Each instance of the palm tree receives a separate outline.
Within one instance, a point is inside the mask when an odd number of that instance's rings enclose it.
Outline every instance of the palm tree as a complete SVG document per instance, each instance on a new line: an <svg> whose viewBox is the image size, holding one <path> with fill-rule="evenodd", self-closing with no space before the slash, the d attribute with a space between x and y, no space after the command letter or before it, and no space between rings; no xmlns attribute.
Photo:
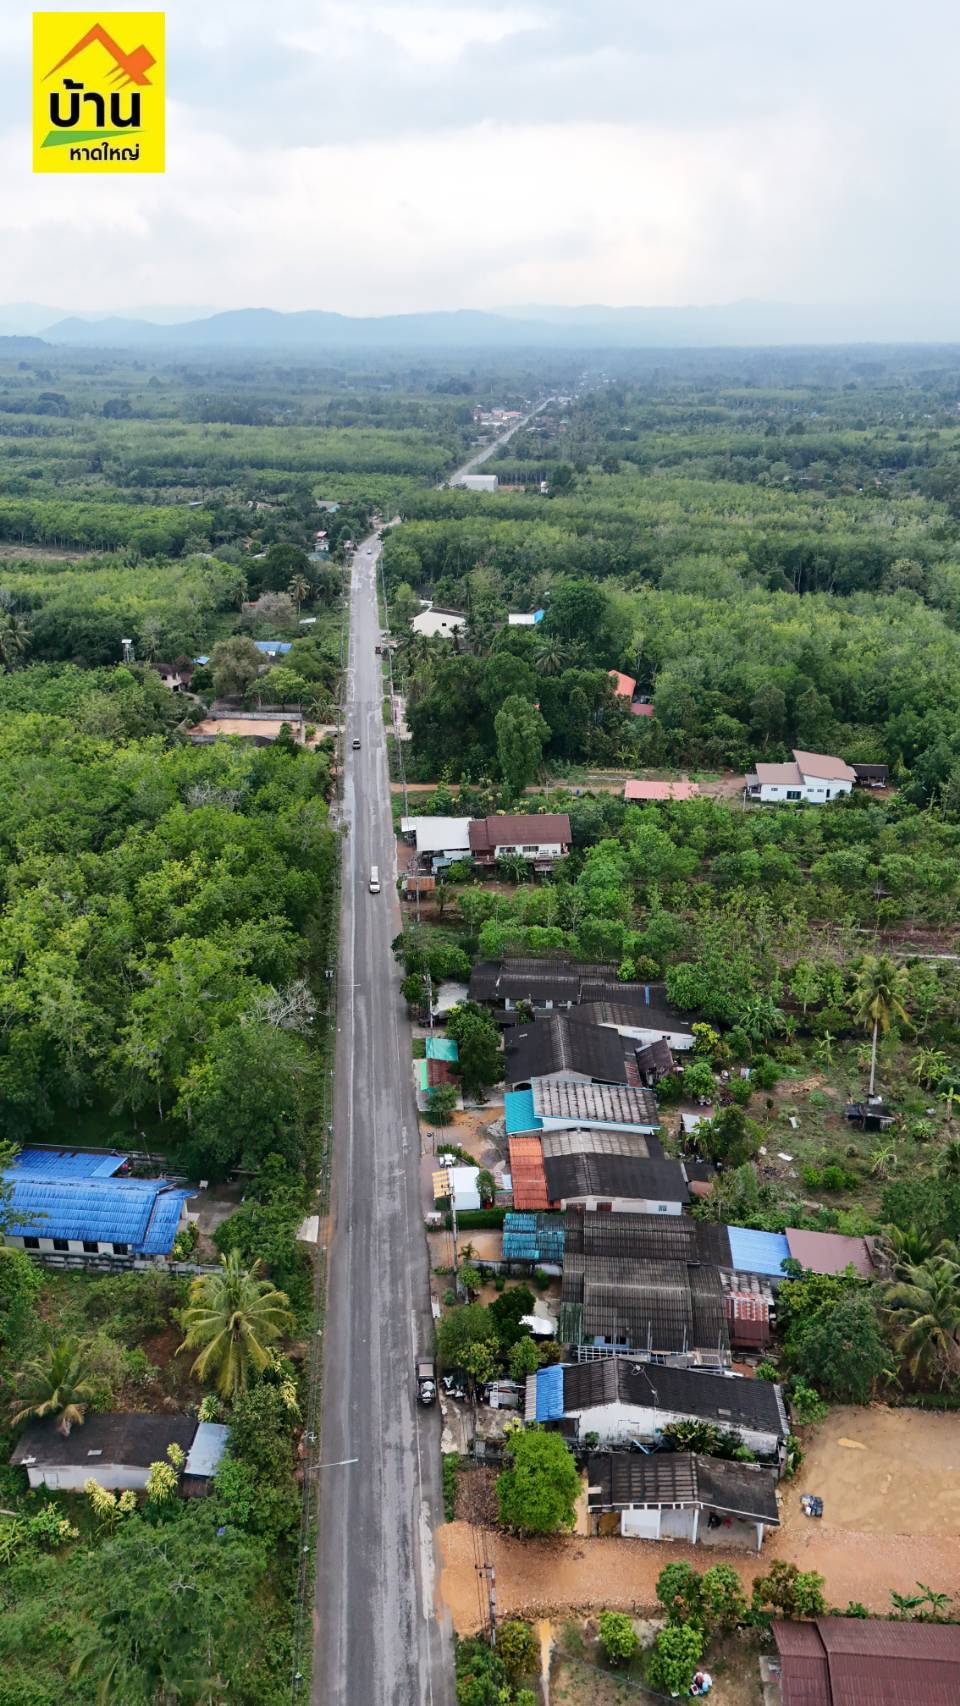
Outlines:
<svg viewBox="0 0 960 1706"><path fill-rule="evenodd" d="M567 666L568 654L567 648L563 641L556 636L546 635L540 640L533 659L538 672L546 676L560 675Z"/></svg>
<svg viewBox="0 0 960 1706"><path fill-rule="evenodd" d="M31 635L22 618L13 612L0 612L0 663L6 671L12 671L22 659L28 649Z"/></svg>
<svg viewBox="0 0 960 1706"><path fill-rule="evenodd" d="M179 1350L202 1347L191 1369L201 1381L213 1377L222 1396L232 1398L245 1388L251 1371L260 1375L271 1363L269 1347L292 1330L294 1323L287 1296L275 1288L269 1280L260 1277L262 1265L258 1258L249 1269L243 1267L238 1249L221 1257L222 1272L197 1278L191 1286L190 1300L181 1317L187 1333Z"/></svg>
<svg viewBox="0 0 960 1706"><path fill-rule="evenodd" d="M940 1385L960 1368L960 1262L956 1245L941 1244L936 1254L921 1264L902 1268L899 1277L885 1284L882 1291L882 1305L889 1324L895 1347L914 1381L939 1373Z"/></svg>
<svg viewBox="0 0 960 1706"><path fill-rule="evenodd" d="M295 601L297 609L297 615L299 618L302 602L308 599L310 594L310 584L302 573L295 573L289 582L287 590L290 597Z"/></svg>
<svg viewBox="0 0 960 1706"><path fill-rule="evenodd" d="M886 1179L890 1171L896 1168L897 1154L895 1146L891 1144L877 1146L871 1157L871 1176L880 1179Z"/></svg>
<svg viewBox="0 0 960 1706"><path fill-rule="evenodd" d="M878 1037L881 1031L886 1035L894 1021L909 1022L904 1002L907 993L908 983L906 969L900 966L888 955L870 956L862 959L851 999L851 1005L858 1020L872 1029L870 1079L868 1095L873 1096L875 1089Z"/></svg>
<svg viewBox="0 0 960 1706"><path fill-rule="evenodd" d="M39 1354L29 1359L14 1376L14 1394L9 1407L10 1421L15 1426L28 1420L59 1416L58 1431L67 1436L74 1424L82 1424L88 1407L95 1397L95 1385L90 1376L87 1347L75 1336L66 1336L45 1346Z"/></svg>

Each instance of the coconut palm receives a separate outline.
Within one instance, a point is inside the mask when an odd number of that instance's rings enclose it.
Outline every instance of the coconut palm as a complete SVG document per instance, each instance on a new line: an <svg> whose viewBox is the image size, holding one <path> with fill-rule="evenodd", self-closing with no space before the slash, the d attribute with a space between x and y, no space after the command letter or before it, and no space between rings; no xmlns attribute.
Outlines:
<svg viewBox="0 0 960 1706"><path fill-rule="evenodd" d="M534 656L535 667L539 673L545 676L559 675L568 665L568 649L564 642L556 636L547 635L542 638L537 646Z"/></svg>
<svg viewBox="0 0 960 1706"><path fill-rule="evenodd" d="M288 585L287 592L296 604L298 618L302 603L309 598L311 588L309 582L301 572L293 575Z"/></svg>
<svg viewBox="0 0 960 1706"><path fill-rule="evenodd" d="M271 1364L270 1346L292 1330L294 1324L288 1298L261 1275L262 1263L257 1259L249 1269L244 1267L238 1250L221 1257L221 1272L196 1278L191 1286L190 1300L181 1317L187 1333L179 1350L202 1347L191 1368L201 1381L213 1379L221 1395L232 1398L245 1389L251 1372L259 1375Z"/></svg>
<svg viewBox="0 0 960 1706"><path fill-rule="evenodd" d="M910 1223L906 1228L891 1226L884 1227L879 1238L880 1253L889 1263L895 1275L901 1277L908 1268L920 1266L929 1259L933 1252L933 1242L929 1234L914 1223Z"/></svg>
<svg viewBox="0 0 960 1706"><path fill-rule="evenodd" d="M14 1394L9 1407L10 1420L14 1426L31 1419L59 1416L58 1431L68 1436L73 1425L83 1423L87 1408L94 1398L95 1386L90 1373L87 1347L75 1336L66 1336L44 1346L38 1354L27 1361L13 1377Z"/></svg>
<svg viewBox="0 0 960 1706"><path fill-rule="evenodd" d="M31 635L22 618L13 612L0 611L0 663L6 671L12 671L27 652Z"/></svg>
<svg viewBox="0 0 960 1706"><path fill-rule="evenodd" d="M895 1348L915 1381L937 1374L941 1384L960 1369L960 1256L956 1245L941 1244L936 1254L919 1265L902 1267L899 1277L885 1284L882 1291L882 1306Z"/></svg>
<svg viewBox="0 0 960 1706"><path fill-rule="evenodd" d="M904 1003L908 989L907 972L888 955L864 956L858 969L851 1005L858 1021L871 1029L871 1055L869 1095L873 1096L875 1089L878 1040L881 1032L886 1034L894 1022L910 1022Z"/></svg>

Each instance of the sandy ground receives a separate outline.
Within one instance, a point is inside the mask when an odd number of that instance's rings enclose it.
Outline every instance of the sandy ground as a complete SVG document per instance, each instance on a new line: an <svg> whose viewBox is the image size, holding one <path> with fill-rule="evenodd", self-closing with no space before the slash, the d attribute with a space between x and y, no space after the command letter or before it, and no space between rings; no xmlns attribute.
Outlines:
<svg viewBox="0 0 960 1706"><path fill-rule="evenodd" d="M486 1539L495 1568L500 1612L537 1614L565 1607L653 1607L657 1574L669 1560L685 1558L702 1569L722 1559L733 1564L749 1590L754 1576L767 1570L776 1557L822 1573L828 1602L841 1607L854 1598L878 1614L889 1610L889 1589L908 1593L919 1580L935 1590L956 1594L960 1580L960 1417L876 1408L836 1410L818 1430L807 1430L807 1457L795 1486L784 1486L783 1527L769 1535L760 1556L670 1544L575 1536L525 1543L491 1531ZM477 1627L473 1534L467 1524L455 1523L440 1529L440 1595L460 1633ZM825 1499L825 1514L821 1521L805 1519L799 1509L799 1494L813 1490Z"/></svg>
<svg viewBox="0 0 960 1706"><path fill-rule="evenodd" d="M286 721L296 736L295 718L254 718L237 717L208 718L194 726L189 732L195 736L227 736L234 735L275 739ZM310 740L302 743L311 747L319 745L328 735L336 732L334 725L317 726L317 732Z"/></svg>
<svg viewBox="0 0 960 1706"><path fill-rule="evenodd" d="M808 1432L805 1461L795 1484L785 1487L784 1522L798 1524L805 1521L796 1509L802 1492L816 1493L824 1499L823 1532L839 1531L877 1534L957 1537L960 1533L960 1414L919 1412L875 1407L868 1409L842 1408L832 1411L822 1425Z"/></svg>

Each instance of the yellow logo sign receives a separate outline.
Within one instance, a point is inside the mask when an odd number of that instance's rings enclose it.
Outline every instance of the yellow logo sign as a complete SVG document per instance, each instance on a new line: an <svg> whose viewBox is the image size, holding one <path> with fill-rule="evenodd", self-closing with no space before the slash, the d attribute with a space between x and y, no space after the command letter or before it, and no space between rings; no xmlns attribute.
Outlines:
<svg viewBox="0 0 960 1706"><path fill-rule="evenodd" d="M33 169L42 173L164 172L164 14L160 12L34 12Z"/></svg>

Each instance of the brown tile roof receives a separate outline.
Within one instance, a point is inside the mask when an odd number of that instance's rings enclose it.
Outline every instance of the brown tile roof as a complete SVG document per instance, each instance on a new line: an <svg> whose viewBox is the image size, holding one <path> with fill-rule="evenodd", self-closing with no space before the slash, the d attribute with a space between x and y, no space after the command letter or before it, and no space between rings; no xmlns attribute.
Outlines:
<svg viewBox="0 0 960 1706"><path fill-rule="evenodd" d="M792 762L785 763L756 763L755 768L756 779L762 785L786 785L801 786L802 778L798 765Z"/></svg>
<svg viewBox="0 0 960 1706"><path fill-rule="evenodd" d="M514 1208L518 1210L541 1211L553 1207L548 1196L542 1149L540 1139L534 1136L510 1137L508 1144L509 1160Z"/></svg>
<svg viewBox="0 0 960 1706"><path fill-rule="evenodd" d="M826 780L843 780L851 782L855 781L855 772L845 761L832 755L813 753L794 749L793 756L802 774Z"/></svg>
<svg viewBox="0 0 960 1706"><path fill-rule="evenodd" d="M469 828L469 842L471 850L477 852L491 851L498 845L548 844L557 843L569 846L571 839L569 814L541 813L525 815L506 814L471 820Z"/></svg>

